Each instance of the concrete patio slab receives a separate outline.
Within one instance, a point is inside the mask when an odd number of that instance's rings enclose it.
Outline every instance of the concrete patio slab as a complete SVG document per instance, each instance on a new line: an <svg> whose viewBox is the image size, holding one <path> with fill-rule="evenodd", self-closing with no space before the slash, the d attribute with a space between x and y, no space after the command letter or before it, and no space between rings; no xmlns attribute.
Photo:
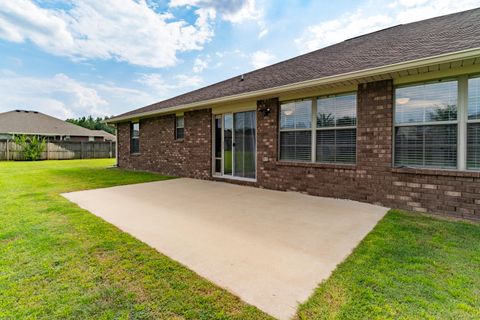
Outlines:
<svg viewBox="0 0 480 320"><path fill-rule="evenodd" d="M336 266L350 254L352 250L387 212L387 208L351 201L310 196L297 193L273 191L225 183L182 178L164 181L69 193L62 195L80 206L132 235L166 255L180 262L204 277L237 295L245 301L280 319L289 319L294 315L298 304L306 300L321 281L327 278Z"/></svg>

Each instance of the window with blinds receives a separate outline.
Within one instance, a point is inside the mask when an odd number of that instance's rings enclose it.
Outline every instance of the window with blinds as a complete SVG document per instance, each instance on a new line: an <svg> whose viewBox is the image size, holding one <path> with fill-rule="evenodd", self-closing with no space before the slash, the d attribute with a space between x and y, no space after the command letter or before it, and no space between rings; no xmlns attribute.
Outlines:
<svg viewBox="0 0 480 320"><path fill-rule="evenodd" d="M280 148L281 160L298 161L311 161L311 131L285 131L280 133Z"/></svg>
<svg viewBox="0 0 480 320"><path fill-rule="evenodd" d="M353 164L356 162L356 93L351 94L323 97L317 98L316 127L317 125L316 138L316 162L338 163Z"/></svg>
<svg viewBox="0 0 480 320"><path fill-rule="evenodd" d="M312 145L312 134L311 130L312 126L312 100L303 100L280 104L280 160L297 161L311 161Z"/></svg>
<svg viewBox="0 0 480 320"><path fill-rule="evenodd" d="M175 139L178 140L183 140L184 138L184 116L176 116L175 123Z"/></svg>
<svg viewBox="0 0 480 320"><path fill-rule="evenodd" d="M468 109L467 132L467 168L469 169L480 170L480 78L478 77L476 78L472 78L468 80Z"/></svg>
<svg viewBox="0 0 480 320"><path fill-rule="evenodd" d="M131 137L131 148L130 152L133 154L135 154L140 152L139 137L139 133L140 129L139 124L138 122L134 123L131 123L130 133Z"/></svg>
<svg viewBox="0 0 480 320"><path fill-rule="evenodd" d="M458 85L456 81L447 81L443 82L431 83L395 88L395 166L415 166L441 168L457 168L457 133L458 129L457 116Z"/></svg>
<svg viewBox="0 0 480 320"><path fill-rule="evenodd" d="M457 164L457 125L454 124L450 125L407 126L397 127L395 131L395 162L402 165L409 166L436 167L443 168L455 168Z"/></svg>

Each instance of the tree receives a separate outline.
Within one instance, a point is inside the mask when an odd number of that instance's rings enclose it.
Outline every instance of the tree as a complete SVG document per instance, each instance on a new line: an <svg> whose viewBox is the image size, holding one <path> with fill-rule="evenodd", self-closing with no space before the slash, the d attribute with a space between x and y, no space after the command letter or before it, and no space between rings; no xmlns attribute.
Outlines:
<svg viewBox="0 0 480 320"><path fill-rule="evenodd" d="M25 160L34 161L40 160L42 154L46 148L46 141L45 137L40 138L36 136L29 137L25 135L16 135L15 138L15 143L21 146L22 148L21 152Z"/></svg>
<svg viewBox="0 0 480 320"><path fill-rule="evenodd" d="M66 120L67 122L75 124L88 129L95 130L103 130L112 134L115 134L115 128L112 126L105 123L103 122L109 119L111 117L107 117L101 118L102 117L93 118L91 115L87 117L84 116L77 119L68 119Z"/></svg>
<svg viewBox="0 0 480 320"><path fill-rule="evenodd" d="M322 127L333 126L335 122L334 121L334 117L331 113L327 114L325 113L321 113L317 115L317 122L319 127Z"/></svg>
<svg viewBox="0 0 480 320"><path fill-rule="evenodd" d="M456 120L457 118L457 109L456 105L447 105L444 107L440 105L441 106L436 106L435 110L433 111L429 111L428 113L429 121L443 121Z"/></svg>

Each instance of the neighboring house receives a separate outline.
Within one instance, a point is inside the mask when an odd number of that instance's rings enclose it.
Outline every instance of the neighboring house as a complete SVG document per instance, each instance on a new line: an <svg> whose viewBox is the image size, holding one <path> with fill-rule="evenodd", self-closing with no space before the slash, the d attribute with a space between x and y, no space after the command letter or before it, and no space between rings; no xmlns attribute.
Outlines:
<svg viewBox="0 0 480 320"><path fill-rule="evenodd" d="M103 130L89 130L92 131L94 135L95 134L96 139L99 137L103 137L103 141L111 141L115 142L116 141L116 137L115 135L110 133Z"/></svg>
<svg viewBox="0 0 480 320"><path fill-rule="evenodd" d="M36 111L18 110L0 113L0 139L12 139L14 135L22 134L46 137L50 141L115 141L115 136L102 130L91 130L79 126L47 115Z"/></svg>
<svg viewBox="0 0 480 320"><path fill-rule="evenodd" d="M163 101L120 115L108 121L117 125L118 147L118 166L126 168L157 171L164 174L235 182L265 188L303 192L314 195L350 199L404 209L480 219L480 9L463 12L398 26L361 36Z"/></svg>

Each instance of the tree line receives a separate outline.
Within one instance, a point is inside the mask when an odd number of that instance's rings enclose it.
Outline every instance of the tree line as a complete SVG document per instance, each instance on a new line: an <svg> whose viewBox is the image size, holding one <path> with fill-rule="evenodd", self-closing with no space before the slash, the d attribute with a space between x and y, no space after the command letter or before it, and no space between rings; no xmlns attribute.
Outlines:
<svg viewBox="0 0 480 320"><path fill-rule="evenodd" d="M68 119L66 120L67 122L75 124L88 129L95 130L103 130L112 134L115 134L115 127L107 124L104 121L108 120L111 117L107 117L107 116L103 118L99 117L95 118L91 116L86 117L85 116L75 119Z"/></svg>

